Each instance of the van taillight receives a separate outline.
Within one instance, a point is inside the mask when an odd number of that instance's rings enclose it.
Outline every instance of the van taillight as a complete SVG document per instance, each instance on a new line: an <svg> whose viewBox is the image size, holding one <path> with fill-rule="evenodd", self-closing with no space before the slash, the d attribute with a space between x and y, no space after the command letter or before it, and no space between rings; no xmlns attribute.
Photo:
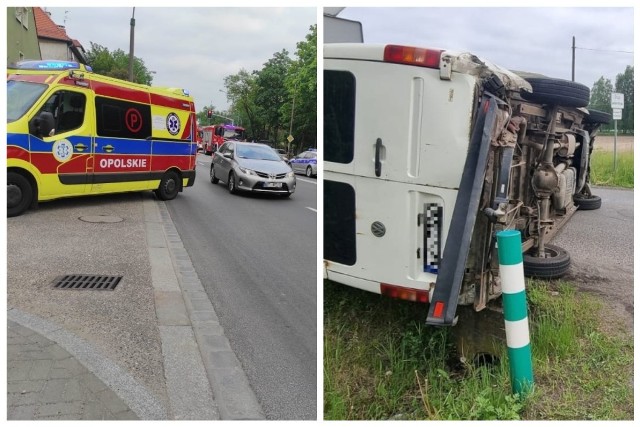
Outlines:
<svg viewBox="0 0 640 427"><path fill-rule="evenodd" d="M425 49L413 47L394 45L386 45L384 52L384 61L425 67L439 69L442 50Z"/></svg>
<svg viewBox="0 0 640 427"><path fill-rule="evenodd" d="M381 294L388 297L405 300L423 303L429 303L429 292L425 290L421 290L382 283L380 285Z"/></svg>

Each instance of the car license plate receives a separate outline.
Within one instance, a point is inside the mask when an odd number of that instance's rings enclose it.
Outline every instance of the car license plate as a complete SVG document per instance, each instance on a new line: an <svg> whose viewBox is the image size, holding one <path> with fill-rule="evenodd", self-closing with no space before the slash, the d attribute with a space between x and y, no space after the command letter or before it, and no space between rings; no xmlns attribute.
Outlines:
<svg viewBox="0 0 640 427"><path fill-rule="evenodd" d="M282 187L282 183L276 182L266 182L265 185L266 187L271 188L280 188Z"/></svg>

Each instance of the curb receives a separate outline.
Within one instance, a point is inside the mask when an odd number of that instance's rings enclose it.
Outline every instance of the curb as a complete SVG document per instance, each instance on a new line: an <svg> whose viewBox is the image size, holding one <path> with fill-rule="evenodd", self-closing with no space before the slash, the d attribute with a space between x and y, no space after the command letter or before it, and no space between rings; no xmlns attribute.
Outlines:
<svg viewBox="0 0 640 427"><path fill-rule="evenodd" d="M146 198L144 208L150 257L153 250L167 248L182 298L167 287L156 288L156 280L154 276L154 287L156 291L156 309L160 324L163 320L184 327L190 326L192 330L217 408L220 420L266 420L263 411L240 363L230 345L213 307L195 270L167 209L165 204ZM174 304L158 304L161 290ZM159 236L158 230L154 226L160 222L164 236ZM163 354L166 342L163 337Z"/></svg>

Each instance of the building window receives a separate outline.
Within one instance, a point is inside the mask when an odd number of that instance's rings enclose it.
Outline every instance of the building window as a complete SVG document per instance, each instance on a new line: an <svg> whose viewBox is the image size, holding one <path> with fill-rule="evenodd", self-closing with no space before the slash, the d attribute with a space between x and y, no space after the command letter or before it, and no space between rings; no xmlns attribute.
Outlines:
<svg viewBox="0 0 640 427"><path fill-rule="evenodd" d="M28 17L29 8L27 7L16 7L15 10L15 15L16 19L20 22L25 29L28 29L29 18Z"/></svg>

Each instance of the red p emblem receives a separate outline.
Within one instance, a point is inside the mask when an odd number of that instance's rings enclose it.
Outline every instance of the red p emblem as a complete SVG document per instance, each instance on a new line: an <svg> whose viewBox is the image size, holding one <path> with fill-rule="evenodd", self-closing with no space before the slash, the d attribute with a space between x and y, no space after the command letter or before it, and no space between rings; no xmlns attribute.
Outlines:
<svg viewBox="0 0 640 427"><path fill-rule="evenodd" d="M125 123L127 128L133 133L139 132L142 127L142 118L140 113L137 109L133 108L129 108L125 115Z"/></svg>

